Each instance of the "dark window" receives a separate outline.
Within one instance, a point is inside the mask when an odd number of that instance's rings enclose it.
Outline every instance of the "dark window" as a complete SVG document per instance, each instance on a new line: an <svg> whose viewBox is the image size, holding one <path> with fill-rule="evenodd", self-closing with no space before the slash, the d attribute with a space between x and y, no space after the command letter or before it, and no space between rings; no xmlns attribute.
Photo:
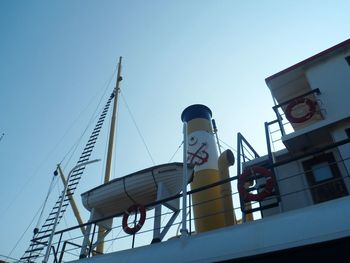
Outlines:
<svg viewBox="0 0 350 263"><path fill-rule="evenodd" d="M349 139L350 137L350 128L346 128L348 129L345 129L346 134Z"/></svg>
<svg viewBox="0 0 350 263"><path fill-rule="evenodd" d="M350 67L350 56L346 56L348 57L345 57L345 59Z"/></svg>
<svg viewBox="0 0 350 263"><path fill-rule="evenodd" d="M339 169L332 153L325 153L303 162L303 166L305 173L310 189L314 203L318 203L330 200L344 196L349 195L345 185Z"/></svg>

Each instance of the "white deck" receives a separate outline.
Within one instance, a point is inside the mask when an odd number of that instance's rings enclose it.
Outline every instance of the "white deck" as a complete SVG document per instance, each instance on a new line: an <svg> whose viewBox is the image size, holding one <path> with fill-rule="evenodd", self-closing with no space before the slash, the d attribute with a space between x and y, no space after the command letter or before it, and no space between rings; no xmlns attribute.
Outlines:
<svg viewBox="0 0 350 263"><path fill-rule="evenodd" d="M243 257L311 244L340 238L350 236L350 196L312 206L280 214L259 220L217 230L201 234L171 240L164 242L108 254L86 259L79 260L74 262L94 263L139 262L210 262L238 258Z"/></svg>

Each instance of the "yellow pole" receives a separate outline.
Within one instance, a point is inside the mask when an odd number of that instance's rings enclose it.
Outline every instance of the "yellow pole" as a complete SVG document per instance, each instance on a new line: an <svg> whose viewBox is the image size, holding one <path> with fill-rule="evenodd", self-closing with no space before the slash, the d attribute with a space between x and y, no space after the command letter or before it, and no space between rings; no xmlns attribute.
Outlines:
<svg viewBox="0 0 350 263"><path fill-rule="evenodd" d="M111 120L111 124L109 136L108 152L107 153L106 167L105 172L104 183L110 182L111 170L113 153L113 149L115 136L115 128L116 118L118 103L118 96L120 92L120 88L119 86L122 79L121 74L121 65L122 57L119 58L118 69L116 84L116 87L114 93L115 97L114 99L113 110Z"/></svg>
<svg viewBox="0 0 350 263"><path fill-rule="evenodd" d="M73 212L77 220L79 225L81 225L83 224L83 221L80 215L79 210L77 206L74 198L70 190L68 188L67 190L67 194L69 197L69 201L71 205ZM67 182L62 170L60 164L57 165L60 175L60 176L65 187L67 184ZM82 226L80 228L82 232L83 235L85 235L85 228Z"/></svg>
<svg viewBox="0 0 350 263"><path fill-rule="evenodd" d="M221 194L224 208L225 212L224 213L226 226L231 226L229 225L237 224L237 222L233 205L232 197L232 193L231 182L227 182L229 183L222 184L221 187ZM228 179L230 178L229 171L229 166L233 166L235 161L234 156L231 150L226 150L220 155L218 159L218 163L220 179L223 180Z"/></svg>
<svg viewBox="0 0 350 263"><path fill-rule="evenodd" d="M120 92L120 81L122 80L121 73L121 67L122 57L119 58L116 86L114 92L114 101L110 127L109 138L107 156L104 183L106 183L110 181L112 164L113 150L115 137L116 119L118 104L118 96ZM100 225L99 228L98 234L97 245L96 249L98 253L103 254L104 248L104 237L106 230L103 226ZM112 224L112 222L109 223Z"/></svg>

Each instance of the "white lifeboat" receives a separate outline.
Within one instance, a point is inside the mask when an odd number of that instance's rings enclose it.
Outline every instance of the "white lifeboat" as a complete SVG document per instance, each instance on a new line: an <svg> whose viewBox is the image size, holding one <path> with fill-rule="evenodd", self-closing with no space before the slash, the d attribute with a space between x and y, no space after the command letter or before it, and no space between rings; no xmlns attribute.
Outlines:
<svg viewBox="0 0 350 263"><path fill-rule="evenodd" d="M82 194L82 202L85 208L90 211L94 209L98 212L99 216L106 217L115 214L122 213L128 209L132 204L146 205L157 200L157 189L160 184L167 189L167 196L162 195L165 198L175 195L181 192L182 188L183 172L183 163L175 162L155 166L127 175L123 177L114 179L107 183L92 189ZM188 167L188 175L192 175L192 169ZM191 176L189 176L189 181L191 180Z"/></svg>

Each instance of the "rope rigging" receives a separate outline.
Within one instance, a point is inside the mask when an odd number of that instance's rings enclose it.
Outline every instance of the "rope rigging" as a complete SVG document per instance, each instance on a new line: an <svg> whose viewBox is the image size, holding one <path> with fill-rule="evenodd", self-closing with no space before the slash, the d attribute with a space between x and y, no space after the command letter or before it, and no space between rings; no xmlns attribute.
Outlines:
<svg viewBox="0 0 350 263"><path fill-rule="evenodd" d="M25 235L32 225L35 219L39 213L42 208L43 204L42 207L41 205L35 214L29 224L20 237L12 249L9 253L7 257L10 258L12 254L19 244Z"/></svg>
<svg viewBox="0 0 350 263"><path fill-rule="evenodd" d="M220 142L224 144L224 145L232 150L237 153L237 150L235 149L231 146L225 142L223 140L219 139Z"/></svg>
<svg viewBox="0 0 350 263"><path fill-rule="evenodd" d="M42 206L42 209L39 216L36 226L34 229L34 236L39 230L39 229L43 215L43 213L45 209L48 199L55 184L55 180L57 177L57 171L55 171L50 184L46 197Z"/></svg>
<svg viewBox="0 0 350 263"><path fill-rule="evenodd" d="M149 147L148 147L144 138L140 130L132 113L129 106L128 105L124 96L122 92L121 91L121 96L126 106L128 113L129 113L135 127L143 143L150 158L154 166L155 164L155 162L150 152Z"/></svg>
<svg viewBox="0 0 350 263"><path fill-rule="evenodd" d="M81 111L76 119L72 123L55 145L45 156L45 157L40 163L33 173L33 174L29 176L25 183L20 187L18 191L11 200L9 204L2 210L0 214L0 218L7 213L7 212L13 205L17 200L34 177L36 177L39 173L40 168L47 162L52 155L57 149L69 132L74 126L74 125L86 110L91 104L97 95L98 91L90 100L86 107ZM97 106L96 107L92 118L91 118L89 123L81 136L77 141L66 154L60 163L63 163L68 154L74 149L74 150L67 162L68 163L72 157L75 150L81 140L83 136L90 126L93 120L96 119L97 113L98 108L99 109L103 99L104 98L113 78L116 74L117 69L115 69L109 79L105 82L104 86L106 86ZM2 133L0 140L5 136L5 133Z"/></svg>
<svg viewBox="0 0 350 263"><path fill-rule="evenodd" d="M182 141L172 156L169 160L168 163L170 163L173 159L177 153L181 148L184 142Z"/></svg>
<svg viewBox="0 0 350 263"><path fill-rule="evenodd" d="M101 95L98 103L84 130L76 141L65 155L61 161L60 163L64 164L63 163L69 154L70 153L71 153L69 157L66 162L67 165L73 156L83 137L86 133L88 129L97 117L99 113L100 115L102 111L101 106L103 98L105 97L108 90L112 81L115 76L116 72L117 69L115 69L109 79L105 84L105 88L102 95ZM69 130L71 130L74 125L82 115L82 113L86 111L88 109L95 98L97 94L97 92L91 99L87 105L80 113L69 129L66 132L62 139L65 137Z"/></svg>
<svg viewBox="0 0 350 263"><path fill-rule="evenodd" d="M74 169L67 183L68 187L66 194L60 194L54 206L43 224L40 229L36 228L34 236L34 241L32 239L29 247L21 258L20 260L25 261L34 261L41 255L41 251L46 247L46 243L48 238L47 234L51 232L55 224L57 218L58 218L57 225L64 214L66 210L70 200L70 196L74 194L75 188L76 190L78 184L85 169L85 166ZM93 150L99 134L101 130L110 105L114 97L114 90L108 99L106 104L102 111L92 132L78 160L77 165L87 162L89 159ZM77 142L71 149L70 151L75 151L77 147ZM92 121L92 118L88 126L84 131L83 135L87 130L89 126ZM68 156L68 152L63 160ZM81 141L82 135L79 139ZM72 152L71 156L74 154ZM40 243L36 242L39 241Z"/></svg>

